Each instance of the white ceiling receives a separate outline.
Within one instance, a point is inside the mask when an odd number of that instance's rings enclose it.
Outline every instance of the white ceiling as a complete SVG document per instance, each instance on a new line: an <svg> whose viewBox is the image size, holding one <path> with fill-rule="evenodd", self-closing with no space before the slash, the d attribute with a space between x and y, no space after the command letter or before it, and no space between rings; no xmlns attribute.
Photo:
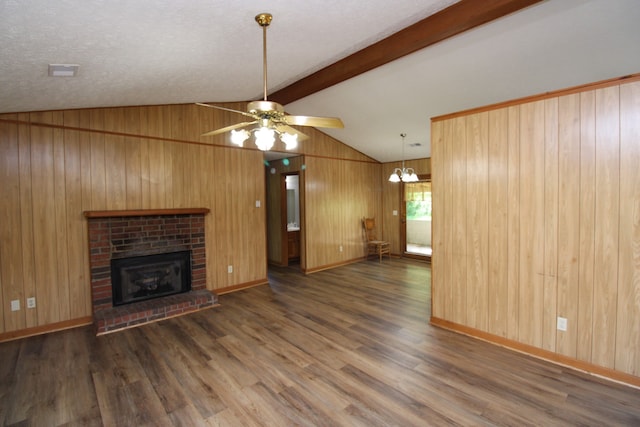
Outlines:
<svg viewBox="0 0 640 427"><path fill-rule="evenodd" d="M308 75L446 7L457 0L379 0L270 0L244 0L235 2L216 0L0 0L0 112L13 112L92 107L209 102L243 101L262 98L262 31L253 18L260 12L271 12L275 17L268 31L268 92L274 92ZM407 133L404 159L430 156L429 119L434 116L544 92L640 72L640 0L548 0L429 47L361 75L284 106L290 114L341 117L346 129L322 129L329 135L384 163L403 159L401 132ZM51 63L79 63L79 75L74 78L48 78L47 65Z"/></svg>

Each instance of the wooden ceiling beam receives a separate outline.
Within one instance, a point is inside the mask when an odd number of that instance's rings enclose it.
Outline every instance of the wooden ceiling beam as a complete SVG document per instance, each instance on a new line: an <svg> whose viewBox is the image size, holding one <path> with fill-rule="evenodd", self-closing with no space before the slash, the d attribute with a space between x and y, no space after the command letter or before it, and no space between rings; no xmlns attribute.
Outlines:
<svg viewBox="0 0 640 427"><path fill-rule="evenodd" d="M269 99L284 105L354 77L448 38L530 6L543 0L462 0L388 37L314 73L270 95Z"/></svg>

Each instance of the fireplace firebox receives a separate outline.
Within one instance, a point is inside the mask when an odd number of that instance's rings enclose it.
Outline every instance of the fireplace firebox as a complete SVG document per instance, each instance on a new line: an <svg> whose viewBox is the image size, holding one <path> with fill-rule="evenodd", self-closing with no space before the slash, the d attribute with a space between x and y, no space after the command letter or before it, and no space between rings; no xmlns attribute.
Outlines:
<svg viewBox="0 0 640 427"><path fill-rule="evenodd" d="M117 306L179 293L191 291L191 258L190 251L179 251L175 252L111 259L111 274L113 305Z"/></svg>

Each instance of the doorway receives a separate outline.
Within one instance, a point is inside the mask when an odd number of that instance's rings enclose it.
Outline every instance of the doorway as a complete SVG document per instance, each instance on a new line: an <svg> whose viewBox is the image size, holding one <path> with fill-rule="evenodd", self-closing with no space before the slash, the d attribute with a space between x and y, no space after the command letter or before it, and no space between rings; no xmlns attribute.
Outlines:
<svg viewBox="0 0 640 427"><path fill-rule="evenodd" d="M432 219L431 181L429 176L420 176L420 181L416 182L403 183L402 217L403 229L401 233L403 237L404 255L408 257L412 257L430 260L432 253L432 241L431 237Z"/></svg>
<svg viewBox="0 0 640 427"><path fill-rule="evenodd" d="M289 265L300 261L300 235L301 225L300 202L300 187L299 172L293 173L285 173L281 174L281 194L285 196L282 199L281 212L282 245L282 259L285 265Z"/></svg>

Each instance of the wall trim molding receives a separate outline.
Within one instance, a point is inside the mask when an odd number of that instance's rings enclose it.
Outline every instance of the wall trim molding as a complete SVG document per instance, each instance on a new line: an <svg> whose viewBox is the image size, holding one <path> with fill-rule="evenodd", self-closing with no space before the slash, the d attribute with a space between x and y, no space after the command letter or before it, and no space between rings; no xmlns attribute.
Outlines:
<svg viewBox="0 0 640 427"><path fill-rule="evenodd" d="M166 209L149 209L127 210L114 210L92 211L84 211L83 213L86 218L111 218L115 217L148 216L175 215L199 215L197 214L205 215L210 212L210 208L168 208Z"/></svg>
<svg viewBox="0 0 640 427"><path fill-rule="evenodd" d="M7 118L9 116L15 115L30 114L30 112L24 113L4 113L0 114L0 122L18 125L34 126L53 129L82 132L111 136L159 141L183 144L188 144L216 148L223 148L235 150L246 150L260 152L259 148L247 147L240 147L216 143L210 143L190 140L148 135L88 128L58 124L40 122L27 120ZM371 164L382 164L374 159L351 159L325 155L303 153L297 152L287 152L275 150L269 150L272 152L284 153L291 156L304 156L334 160ZM121 108L144 108L153 106L131 107L118 107ZM362 155L365 155L354 148L348 147L352 150ZM104 108L95 108L95 110L109 109L114 107L106 107ZM55 110L58 112L75 111L73 110ZM341 141L334 139L337 142L344 145ZM315 131L322 133L319 129Z"/></svg>
<svg viewBox="0 0 640 427"><path fill-rule="evenodd" d="M637 73L628 75L586 84L544 93L511 100L447 114L431 118L431 123L469 115L522 104L552 98L593 90L620 85L633 82L640 81L640 73Z"/></svg>

